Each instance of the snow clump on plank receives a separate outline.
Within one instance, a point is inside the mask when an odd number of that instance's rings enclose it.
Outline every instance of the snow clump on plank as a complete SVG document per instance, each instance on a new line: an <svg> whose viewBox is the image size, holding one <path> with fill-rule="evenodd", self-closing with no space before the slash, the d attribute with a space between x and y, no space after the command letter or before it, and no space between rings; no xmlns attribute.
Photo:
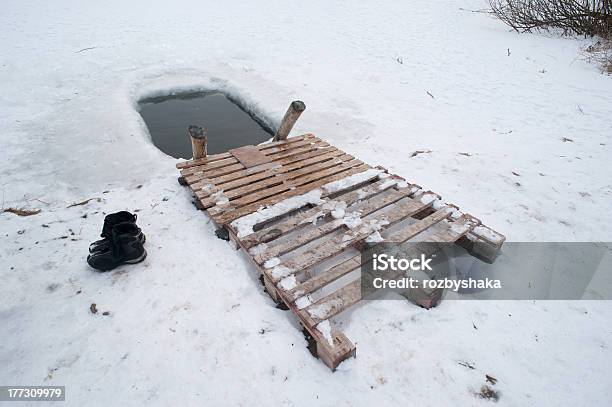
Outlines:
<svg viewBox="0 0 612 407"><path fill-rule="evenodd" d="M328 343L328 344L333 346L333 338L331 332L331 326L329 320L327 320L320 322L316 327L316 329L321 333Z"/></svg>
<svg viewBox="0 0 612 407"><path fill-rule="evenodd" d="M369 169L367 170L347 177L340 180L331 182L324 185L321 188L315 189L304 194L288 198L271 206L264 207L253 213L234 220L231 224L233 228L237 231L237 237L240 238L248 235L254 232L253 227L258 224L271 219L300 208L306 205L322 205L325 201L321 198L324 191L326 195L342 190L347 189L380 176L384 171L377 169Z"/></svg>
<svg viewBox="0 0 612 407"><path fill-rule="evenodd" d="M279 285L283 290L287 291L292 289L297 286L297 281L294 275L288 275L290 276L284 278L280 281Z"/></svg>
<svg viewBox="0 0 612 407"><path fill-rule="evenodd" d="M255 212L237 219L230 223L237 232L238 239L254 232L253 227L258 224L282 215L309 204L318 205L325 202L320 198L322 193L321 189L315 189L304 194L288 198L273 205L261 208Z"/></svg>
<svg viewBox="0 0 612 407"><path fill-rule="evenodd" d="M321 188L328 194L330 194L341 190L346 189L378 177L384 172L378 169L369 169L367 170L350 176L337 181L332 182L325 185Z"/></svg>

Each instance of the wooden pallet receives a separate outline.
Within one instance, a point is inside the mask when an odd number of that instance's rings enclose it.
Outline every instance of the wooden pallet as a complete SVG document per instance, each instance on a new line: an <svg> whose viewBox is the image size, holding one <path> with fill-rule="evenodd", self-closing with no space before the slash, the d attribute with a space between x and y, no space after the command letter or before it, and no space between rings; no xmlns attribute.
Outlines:
<svg viewBox="0 0 612 407"><path fill-rule="evenodd" d="M182 182L190 187L200 208L206 210L217 225L226 228L232 241L248 253L262 276L267 291L275 301L284 303L297 317L315 341L317 355L333 370L342 360L355 355L355 347L347 337L330 323L331 319L361 301L360 269L362 262L359 250L366 241L382 235L386 241L401 242L417 241L458 243L475 255L490 259L498 252L505 238L470 215L461 213L456 206L442 203L439 196L386 171L382 167L373 168L310 134L283 141L244 147L204 158L179 163ZM440 292L424 293L419 291L412 299L421 306L432 307L439 298Z"/></svg>

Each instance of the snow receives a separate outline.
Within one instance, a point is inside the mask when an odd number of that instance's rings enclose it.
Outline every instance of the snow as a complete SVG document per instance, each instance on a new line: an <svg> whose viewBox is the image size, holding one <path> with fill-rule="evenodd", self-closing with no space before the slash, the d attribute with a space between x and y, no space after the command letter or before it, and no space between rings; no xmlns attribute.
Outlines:
<svg viewBox="0 0 612 407"><path fill-rule="evenodd" d="M307 307L313 303L312 298L308 295L301 297L296 300L295 305L296 305L298 309L303 309Z"/></svg>
<svg viewBox="0 0 612 407"><path fill-rule="evenodd" d="M297 286L297 281L294 275L290 275L290 276L283 278L279 283L280 287L285 290L290 290L295 287Z"/></svg>
<svg viewBox="0 0 612 407"><path fill-rule="evenodd" d="M354 229L361 225L362 223L361 217L361 213L358 211L351 211L353 212L346 213L342 220L341 219L342 224L346 225L349 229Z"/></svg>
<svg viewBox="0 0 612 407"><path fill-rule="evenodd" d="M321 211L317 211L316 213L309 217L304 219L300 222L300 224L304 224L311 223L314 225L316 225L317 221L325 216L325 212Z"/></svg>
<svg viewBox="0 0 612 407"><path fill-rule="evenodd" d="M368 170L328 183L317 189L312 190L304 194L287 198L275 204L262 208L255 212L232 221L231 224L237 232L238 237L244 237L254 232L252 228L258 224L309 204L317 205L321 204L325 204L324 208L331 209L332 216L337 219L344 217L344 210L347 204L343 202L331 201L327 202L321 198L324 190L328 194L357 185L371 179L378 177L383 171L376 169L368 169ZM213 194L213 198L221 200L216 194ZM220 196L224 198L223 191L219 191ZM309 221L316 223L317 217ZM218 200L216 204L220 204Z"/></svg>
<svg viewBox="0 0 612 407"><path fill-rule="evenodd" d="M383 171L375 168L371 168L361 172L344 178L324 185L321 189L322 189L329 194L331 194L340 190L349 188L375 178L379 178Z"/></svg>
<svg viewBox="0 0 612 407"><path fill-rule="evenodd" d="M379 231L378 230L369 235L367 237L365 240L367 243L372 243L383 242L384 240Z"/></svg>
<svg viewBox="0 0 612 407"><path fill-rule="evenodd" d="M316 328L324 337L330 345L333 345L333 338L331 332L331 325L328 319L319 323Z"/></svg>
<svg viewBox="0 0 612 407"><path fill-rule="evenodd" d="M248 2L174 1L132 2L6 1L0 14L0 84L0 167L3 206L43 210L29 218L0 213L0 384L66 385L68 406L267 405L492 405L474 396L489 375L498 378L499 406L556 406L611 405L609 379L612 303L604 301L447 301L429 312L404 301L369 301L338 317L342 331L358 346L358 357L342 363L334 374L309 354L302 334L289 313L275 308L245 256L215 236L212 221L193 207L188 189L177 185L176 161L155 148L137 109L138 98L193 90L220 89L275 128L293 99L303 99L307 105L292 134L312 132L364 162L384 167L437 193L514 241L612 241L612 224L609 220L612 131L612 80L579 56L591 40L515 33L489 15L460 10L485 8L485 0L350 2ZM99 275L85 264L88 244L99 236L103 212L138 209L138 223L147 235L145 262ZM102 200L66 209L67 205L94 197ZM409 158L416 149L433 151ZM91 315L90 303L102 311Z"/></svg>
<svg viewBox="0 0 612 407"><path fill-rule="evenodd" d="M223 190L220 190L210 195L211 196L215 202L215 205L224 205L228 203L229 203L229 198L225 195Z"/></svg>
<svg viewBox="0 0 612 407"><path fill-rule="evenodd" d="M326 318L330 313L334 309L342 305L342 300L338 298L327 301L324 303L310 307L307 311L312 317L319 318Z"/></svg>
<svg viewBox="0 0 612 407"><path fill-rule="evenodd" d="M438 199L437 195L432 193L424 193L420 199L420 201L424 204L428 204L432 203Z"/></svg>
<svg viewBox="0 0 612 407"><path fill-rule="evenodd" d="M275 267L281 263L280 259L276 257L273 257L265 262L264 265L265 268L271 268Z"/></svg>
<svg viewBox="0 0 612 407"><path fill-rule="evenodd" d="M502 236L494 232L488 228L482 226L478 226L474 228L474 232L483 237L489 241L495 244L498 244L502 242Z"/></svg>
<svg viewBox="0 0 612 407"><path fill-rule="evenodd" d="M332 200L322 205L322 209L331 211L330 213L334 219L340 219L344 218L347 206L346 202L342 201L336 201Z"/></svg>
<svg viewBox="0 0 612 407"><path fill-rule="evenodd" d="M204 184L201 189L205 192L210 192L214 189L214 185L209 183L205 184Z"/></svg>
<svg viewBox="0 0 612 407"><path fill-rule="evenodd" d="M237 219L231 222L232 227L237 231L237 237L243 237L253 233L253 227L258 224L309 204L317 205L326 202L321 199L321 189L314 189L304 194L288 198L268 207L262 208L255 212Z"/></svg>
<svg viewBox="0 0 612 407"><path fill-rule="evenodd" d="M276 280L279 280L287 276L288 276L294 272L295 271L283 265L275 265L277 266L272 267L271 274Z"/></svg>

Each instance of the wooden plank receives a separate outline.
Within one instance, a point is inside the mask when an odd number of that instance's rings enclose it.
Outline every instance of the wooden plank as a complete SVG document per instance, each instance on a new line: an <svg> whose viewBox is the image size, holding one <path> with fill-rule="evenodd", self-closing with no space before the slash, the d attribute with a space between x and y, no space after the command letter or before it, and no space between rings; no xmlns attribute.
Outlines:
<svg viewBox="0 0 612 407"><path fill-rule="evenodd" d="M252 194L249 194L236 199L230 203L231 208L229 210L256 202L273 195L279 194L305 184L315 181L328 175L330 175L364 164L358 160L352 160L325 170L319 171L315 173L286 182L281 185L275 186L261 190Z"/></svg>
<svg viewBox="0 0 612 407"><path fill-rule="evenodd" d="M335 220L330 221L310 230L304 232L290 239L286 239L280 243L274 246L269 248L264 252L253 256L253 258L258 264L262 264L271 258L279 256L284 254L335 231L341 229L348 229L345 225ZM357 210L360 212L360 217L363 218L404 198L410 195L410 188L404 188L399 190L395 190L384 196L378 195L362 202ZM418 211L427 205L420 202L414 201L415 209Z"/></svg>
<svg viewBox="0 0 612 407"><path fill-rule="evenodd" d="M330 318L342 312L361 300L361 279L356 279L338 290L322 298L316 302L299 311L307 321L314 325L322 321Z"/></svg>
<svg viewBox="0 0 612 407"><path fill-rule="evenodd" d="M442 208L416 223L393 233L388 236L385 240L389 242L398 242L396 243L404 242L422 232L428 228L441 221L450 217L451 211L447 208Z"/></svg>
<svg viewBox="0 0 612 407"><path fill-rule="evenodd" d="M280 172L271 177L226 192L224 187L224 194L230 201L238 198L243 197L267 188L271 188L281 184L285 186L284 190L299 186L306 175L316 173L317 175L322 173L326 170L336 167L341 167L345 162L349 162L354 159L351 155L345 154L345 155L320 163L305 167L295 171L287 172ZM215 202L213 198L205 198L201 200L202 205L206 208L214 206ZM197 193L196 196L200 197Z"/></svg>
<svg viewBox="0 0 612 407"><path fill-rule="evenodd" d="M284 192L276 195L225 213L221 211L211 213L214 207L207 211L214 218L216 218L216 222L222 225L226 225L230 222L240 217L244 216L257 210L261 207L275 204L287 198L294 196L303 194L331 182L336 181L355 174L366 171L370 166L363 164L329 176L290 191Z"/></svg>
<svg viewBox="0 0 612 407"><path fill-rule="evenodd" d="M270 162L271 160L270 156L265 155L256 147L252 145L242 146L242 147L229 150L229 153L241 163L245 168L249 168L266 163Z"/></svg>
<svg viewBox="0 0 612 407"><path fill-rule="evenodd" d="M285 191L286 188L271 188L260 193L237 200L233 202L233 207L229 208L223 208L216 206L209 209L208 213L212 216L217 218L219 223L224 225L233 220L253 212L262 206L271 205L279 202L289 197L303 194L327 183L341 179L360 172L366 171L369 167L357 160L355 160L329 171L325 171L329 176L319 173L314 176L305 177L302 181L304 185Z"/></svg>
<svg viewBox="0 0 612 407"><path fill-rule="evenodd" d="M361 254L352 257L339 264L332 267L326 271L322 272L298 285L285 293L286 297L292 302L303 296L314 292L335 281L341 277L355 270L359 269L362 265L361 258L362 258Z"/></svg>
<svg viewBox="0 0 612 407"><path fill-rule="evenodd" d="M217 160L232 157L228 152L220 153L219 154L209 155L207 157L200 159L183 161L175 165L177 169L183 169L195 166L198 166L210 163ZM264 151L281 145L290 145L305 139L310 139L317 138L312 134L306 134L304 135L296 136L283 141L265 143L257 146L260 150Z"/></svg>
<svg viewBox="0 0 612 407"><path fill-rule="evenodd" d="M317 146L329 146L329 144L316 138L312 138L297 142L287 146L277 146L263 151L265 155L270 157L273 159L278 159L312 149ZM239 161L228 152L228 157L220 160L216 160L210 163L206 163L199 165L187 167L181 170L181 175L186 176L192 175L210 170L216 168L221 168L224 166L239 163Z"/></svg>
<svg viewBox="0 0 612 407"><path fill-rule="evenodd" d="M250 248L255 245L261 243L266 243L275 240L280 236L287 233L300 228L308 224L307 220L311 219L317 215L323 217L327 216L331 212L331 208L325 209L320 205L308 210L298 213L287 218L282 221L269 226L240 239L246 248ZM381 193L395 186L389 185L385 186L387 179L377 181L372 184L353 191L347 192L334 198L335 201L346 203L347 207L360 200L366 199ZM326 196L325 191L321 196ZM327 203L331 199L325 199Z"/></svg>
<svg viewBox="0 0 612 407"><path fill-rule="evenodd" d="M212 179L208 181L212 183L217 187L226 190L230 190L237 187L280 173L288 172L297 169L313 164L329 160L335 157L345 155L345 153L332 147L329 147L324 149L312 151L299 157L291 157L285 160L288 162L273 162L271 166L260 171L255 172L246 170L241 171L242 178L234 178L221 177Z"/></svg>
<svg viewBox="0 0 612 407"><path fill-rule="evenodd" d="M350 288L345 287L330 294L304 309L308 314L304 316L311 319L314 324L338 314L353 305L361 299L361 294L360 279L356 279ZM362 266L361 255L357 255L327 270L284 293L282 295L290 301L294 301L303 296L320 289L343 276L353 271L358 269ZM465 215L454 222L449 222L444 231L428 236L427 242L441 242L450 243L455 242L478 225L479 221L469 215ZM319 305L323 308L327 307L330 311L317 317L308 311ZM422 220L418 223L429 224ZM338 297L343 301L338 303ZM355 295L355 289L359 291ZM414 231L420 230L415 228Z"/></svg>
<svg viewBox="0 0 612 407"><path fill-rule="evenodd" d="M303 296L311 293L323 287L345 275L361 267L362 265L361 258L361 254L354 256L343 262L330 268L303 282L287 292L286 295L290 300L294 301ZM408 228L390 235L385 241L392 241L396 243L401 243L415 236L435 224L445 219L449 216L445 208L434 213L412 225Z"/></svg>
<svg viewBox="0 0 612 407"><path fill-rule="evenodd" d="M200 188L206 184L213 184L218 187L225 183L232 182L236 182L238 186L243 185L243 178L260 176L266 179L267 173L273 174L277 172L284 172L314 163L326 160L336 156L344 155L345 153L333 147L325 147L310 151L301 155L292 156L274 161L268 164L241 170L219 177L207 177L204 173L191 176L187 182L191 184L194 190ZM224 184L222 188L227 188Z"/></svg>
<svg viewBox="0 0 612 407"><path fill-rule="evenodd" d="M299 254L282 262L281 265L296 273L307 269L325 260L343 252L348 248L356 245L368 237L373 232L370 230L362 231L358 228L342 235L321 239L318 244ZM376 218L378 221L385 219L389 223L381 227L382 231L396 223L419 212L432 204L414 200L410 200L406 202L398 203L393 211L386 213L382 216ZM277 277L273 275L272 271L266 270L271 280L275 282L286 276Z"/></svg>
<svg viewBox="0 0 612 407"><path fill-rule="evenodd" d="M225 225L238 218L244 216L257 210L263 206L273 205L287 198L303 194L332 182L336 181L355 174L363 172L371 168L369 166L364 164L321 179L307 185L274 196L240 208L230 213L225 213L218 216L217 215L218 223ZM208 212L211 216L215 216L215 214L211 212L213 208L211 208ZM376 176L371 177L375 178Z"/></svg>

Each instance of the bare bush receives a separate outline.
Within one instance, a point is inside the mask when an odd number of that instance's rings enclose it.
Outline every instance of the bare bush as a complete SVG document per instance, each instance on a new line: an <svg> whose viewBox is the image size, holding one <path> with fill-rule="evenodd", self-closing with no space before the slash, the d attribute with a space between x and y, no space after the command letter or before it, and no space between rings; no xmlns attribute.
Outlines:
<svg viewBox="0 0 612 407"><path fill-rule="evenodd" d="M592 44L585 49L585 53L587 60L597 62L601 67L603 72L608 74L612 74L612 39L609 40L601 39Z"/></svg>
<svg viewBox="0 0 612 407"><path fill-rule="evenodd" d="M489 0L490 6L494 14L505 23L519 32L525 32L553 28L561 29L566 34L573 34L593 36L599 36L603 38L612 38L612 0Z"/></svg>

